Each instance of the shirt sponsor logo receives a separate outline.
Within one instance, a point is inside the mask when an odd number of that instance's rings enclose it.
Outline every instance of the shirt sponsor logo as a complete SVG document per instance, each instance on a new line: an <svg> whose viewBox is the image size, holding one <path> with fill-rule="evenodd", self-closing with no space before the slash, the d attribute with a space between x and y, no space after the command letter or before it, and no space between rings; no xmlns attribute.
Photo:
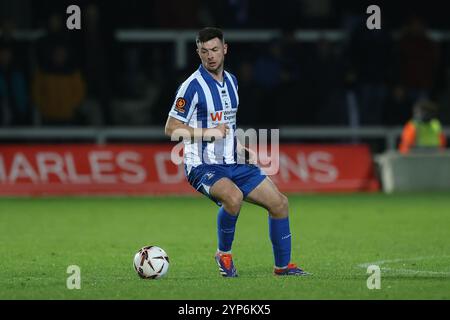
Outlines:
<svg viewBox="0 0 450 320"><path fill-rule="evenodd" d="M221 121L222 119L222 117L223 113L221 112L217 112L215 113L211 113L210 116L211 114L211 119L214 121Z"/></svg>
<svg viewBox="0 0 450 320"><path fill-rule="evenodd" d="M227 111L223 111L212 113L210 113L210 114L212 121L222 121L222 117L225 121L230 122L232 122L236 120L236 110L225 110Z"/></svg>

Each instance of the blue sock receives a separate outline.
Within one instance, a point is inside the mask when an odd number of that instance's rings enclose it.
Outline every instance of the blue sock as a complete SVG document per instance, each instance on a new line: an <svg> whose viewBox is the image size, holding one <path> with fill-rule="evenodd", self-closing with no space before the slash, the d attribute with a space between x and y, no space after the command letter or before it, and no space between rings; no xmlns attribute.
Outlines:
<svg viewBox="0 0 450 320"><path fill-rule="evenodd" d="M235 226L239 215L232 215L225 211L225 210L222 206L219 210L217 218L218 242L218 249L223 252L231 251L231 248L234 237L235 231Z"/></svg>
<svg viewBox="0 0 450 320"><path fill-rule="evenodd" d="M290 261L291 255L291 236L289 224L289 217L284 218L280 219L274 219L269 216L269 232L270 238L272 242L273 250L275 261L275 266L280 268L282 267L286 267Z"/></svg>

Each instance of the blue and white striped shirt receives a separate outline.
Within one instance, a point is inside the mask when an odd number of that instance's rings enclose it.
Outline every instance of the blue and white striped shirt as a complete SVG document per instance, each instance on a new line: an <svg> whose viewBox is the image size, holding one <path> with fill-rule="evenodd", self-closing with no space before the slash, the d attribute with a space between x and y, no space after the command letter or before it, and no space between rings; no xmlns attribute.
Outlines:
<svg viewBox="0 0 450 320"><path fill-rule="evenodd" d="M192 168L204 163L213 164L232 164L236 163L236 139L235 135L236 127L236 117L239 101L237 80L235 76L224 70L223 79L223 83L220 83L212 77L204 67L202 65L185 81L184 81L178 89L173 105L169 113L170 116L179 120L191 127L196 128L211 128L216 126L221 123L227 124L230 129L226 137L209 143L205 141L184 141L184 160L188 174Z"/></svg>

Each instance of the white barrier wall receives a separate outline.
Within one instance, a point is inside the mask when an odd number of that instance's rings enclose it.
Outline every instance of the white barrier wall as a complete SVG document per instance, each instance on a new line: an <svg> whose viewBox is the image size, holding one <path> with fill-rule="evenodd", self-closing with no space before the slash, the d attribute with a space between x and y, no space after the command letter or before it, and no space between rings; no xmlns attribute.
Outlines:
<svg viewBox="0 0 450 320"><path fill-rule="evenodd" d="M375 160L378 165L383 191L390 193L398 191L439 191L450 190L450 151L444 151L431 152L419 151L404 155L391 151L377 156Z"/></svg>

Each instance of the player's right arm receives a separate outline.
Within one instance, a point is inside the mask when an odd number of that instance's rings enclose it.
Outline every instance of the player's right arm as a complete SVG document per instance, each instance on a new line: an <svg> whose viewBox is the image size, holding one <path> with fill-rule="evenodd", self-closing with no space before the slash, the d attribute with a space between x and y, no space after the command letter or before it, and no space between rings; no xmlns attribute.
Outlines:
<svg viewBox="0 0 450 320"><path fill-rule="evenodd" d="M169 115L165 127L165 134L171 137L173 141L177 141L181 139L194 140L198 140L213 141L216 139L221 139L225 137L229 128L226 124L220 124L213 128L194 128L187 125L182 121L175 118Z"/></svg>
<svg viewBox="0 0 450 320"><path fill-rule="evenodd" d="M168 116L165 127L165 134L171 137L171 141L179 141L181 138L189 140L195 140L212 141L216 139L224 138L227 132L228 128L225 124L220 124L214 128L195 128L187 125L199 103L198 97L198 83L196 80L184 81L181 86L178 88L174 102Z"/></svg>

